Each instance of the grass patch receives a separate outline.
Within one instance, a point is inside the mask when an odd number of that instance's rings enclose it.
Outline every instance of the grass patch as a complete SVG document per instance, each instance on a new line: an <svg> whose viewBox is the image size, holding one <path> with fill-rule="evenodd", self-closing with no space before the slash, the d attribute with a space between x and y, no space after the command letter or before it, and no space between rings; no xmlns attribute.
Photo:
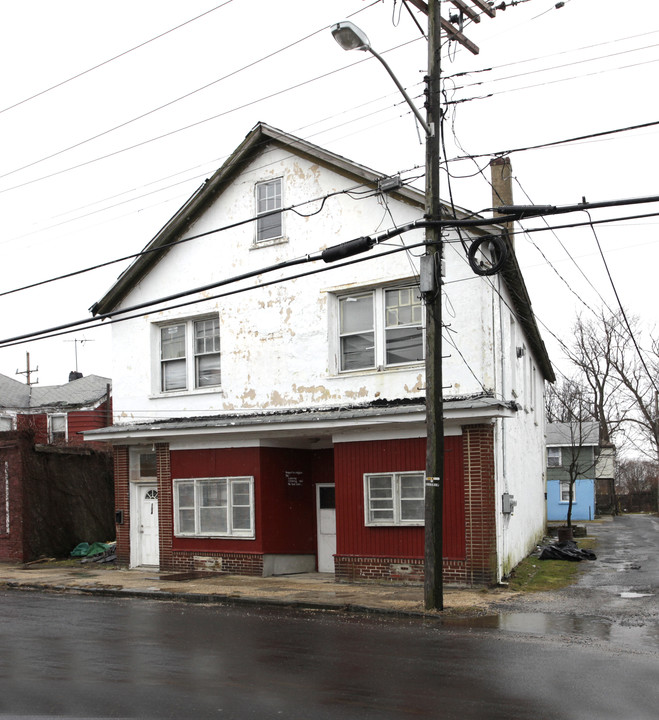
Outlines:
<svg viewBox="0 0 659 720"><path fill-rule="evenodd" d="M558 589L569 586L574 583L586 563L591 561L572 562L561 560L540 560L536 557L528 556L513 571L509 579L509 588L514 591L531 592L539 592ZM585 549L594 549L596 545L595 538L578 538L578 547Z"/></svg>

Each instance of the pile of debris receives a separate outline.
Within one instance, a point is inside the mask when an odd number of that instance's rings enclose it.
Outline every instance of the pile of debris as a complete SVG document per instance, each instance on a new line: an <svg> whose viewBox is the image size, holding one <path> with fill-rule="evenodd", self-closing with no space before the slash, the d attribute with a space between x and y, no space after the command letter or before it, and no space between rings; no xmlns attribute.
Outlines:
<svg viewBox="0 0 659 720"><path fill-rule="evenodd" d="M577 542L573 540L568 540L556 542L551 538L547 544L538 547L538 558L541 560L563 560L575 562L579 562L583 560L597 560L596 556L594 552L590 550L578 547Z"/></svg>
<svg viewBox="0 0 659 720"><path fill-rule="evenodd" d="M91 562L100 563L107 563L116 561L116 542L105 543L101 542L95 542L91 544L83 542L76 546L70 554L73 558L77 557L81 558L81 563L87 563Z"/></svg>

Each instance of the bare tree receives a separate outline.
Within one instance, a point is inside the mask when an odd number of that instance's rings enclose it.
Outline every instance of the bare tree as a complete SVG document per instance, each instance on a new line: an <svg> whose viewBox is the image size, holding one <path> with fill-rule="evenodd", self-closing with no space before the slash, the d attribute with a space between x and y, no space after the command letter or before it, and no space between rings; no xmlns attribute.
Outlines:
<svg viewBox="0 0 659 720"><path fill-rule="evenodd" d="M574 340L566 350L567 356L579 370L591 392L593 419L599 423L599 435L600 445L610 445L616 431L625 418L628 408L620 391L623 384L615 369L620 363L620 356L625 356L626 341L623 322L618 315L607 315L602 311L595 320L586 321L579 315L573 328Z"/></svg>
<svg viewBox="0 0 659 720"><path fill-rule="evenodd" d="M659 339L649 336L649 349L643 349L643 335L638 318L630 317L623 312L611 313L601 311L596 320L586 321L580 316L574 327L574 342L565 350L568 357L583 375L592 393L593 413L600 427L600 444L608 445L621 427L625 428L624 437L635 449L654 461L659 461L659 388L657 382L659 375Z"/></svg>

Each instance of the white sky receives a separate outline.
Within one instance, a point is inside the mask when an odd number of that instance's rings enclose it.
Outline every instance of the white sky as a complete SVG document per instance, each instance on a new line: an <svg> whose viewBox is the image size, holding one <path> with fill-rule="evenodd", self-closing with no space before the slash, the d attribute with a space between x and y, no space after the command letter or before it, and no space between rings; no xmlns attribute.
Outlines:
<svg viewBox="0 0 659 720"><path fill-rule="evenodd" d="M0 64L4 68L0 94L0 293L139 251L260 120L389 174L424 166L424 148L414 121L384 69L367 53L341 51L326 27L359 11L354 18L421 107L427 44L399 1L337 0L327 3L292 0L219 0L116 0L112 3L84 0L26 0L0 4ZM659 4L654 0L568 0L560 10L550 0L530 0L466 28L464 33L481 48L477 57L451 44L443 59L442 75L470 72L447 83L470 86L450 93L451 99L474 98L456 106L445 128L447 157L492 153L659 120L656 79L659 68ZM561 205L654 195L659 126L557 147L511 154L517 202ZM584 228L517 236L518 256L552 361L566 370L556 342L543 326L567 340L577 312L587 316L604 301L616 306L592 230ZM88 308L104 294L126 262L73 278L0 297L0 339L88 317ZM595 227L622 303L649 328L656 327L659 311L652 299L659 256L655 218ZM110 332L105 330L82 330L50 340L0 348L0 373L13 377L26 366L26 351L41 385L64 383L75 366L73 339L89 341L77 346L80 372L112 376ZM491 190L484 176L450 180L454 203L478 212L492 206ZM31 100L23 101L204 13L203 17ZM592 212L593 219L659 211L659 204ZM474 176L477 165L472 160L449 163L453 175ZM582 213L549 219L555 225L586 221ZM489 178L487 156L475 160ZM443 173L441 196L448 200L447 176ZM178 102L173 101L206 85L210 86ZM425 16L414 13L425 28Z"/></svg>

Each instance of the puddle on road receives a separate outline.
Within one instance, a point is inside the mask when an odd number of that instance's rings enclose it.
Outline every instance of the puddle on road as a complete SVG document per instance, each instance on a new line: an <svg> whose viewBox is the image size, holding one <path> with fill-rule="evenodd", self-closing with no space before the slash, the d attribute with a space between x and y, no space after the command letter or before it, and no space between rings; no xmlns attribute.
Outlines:
<svg viewBox="0 0 659 720"><path fill-rule="evenodd" d="M651 597L654 595L651 593L625 592L622 592L620 595L621 598L630 599L640 598L645 597Z"/></svg>
<svg viewBox="0 0 659 720"><path fill-rule="evenodd" d="M626 645L639 646L649 646L655 649L659 648L659 627L655 624L632 626L623 626L602 618L594 617L579 617L540 613L504 613L497 615L467 618L448 618L442 623L447 626L478 629L488 629L536 635L579 635Z"/></svg>

